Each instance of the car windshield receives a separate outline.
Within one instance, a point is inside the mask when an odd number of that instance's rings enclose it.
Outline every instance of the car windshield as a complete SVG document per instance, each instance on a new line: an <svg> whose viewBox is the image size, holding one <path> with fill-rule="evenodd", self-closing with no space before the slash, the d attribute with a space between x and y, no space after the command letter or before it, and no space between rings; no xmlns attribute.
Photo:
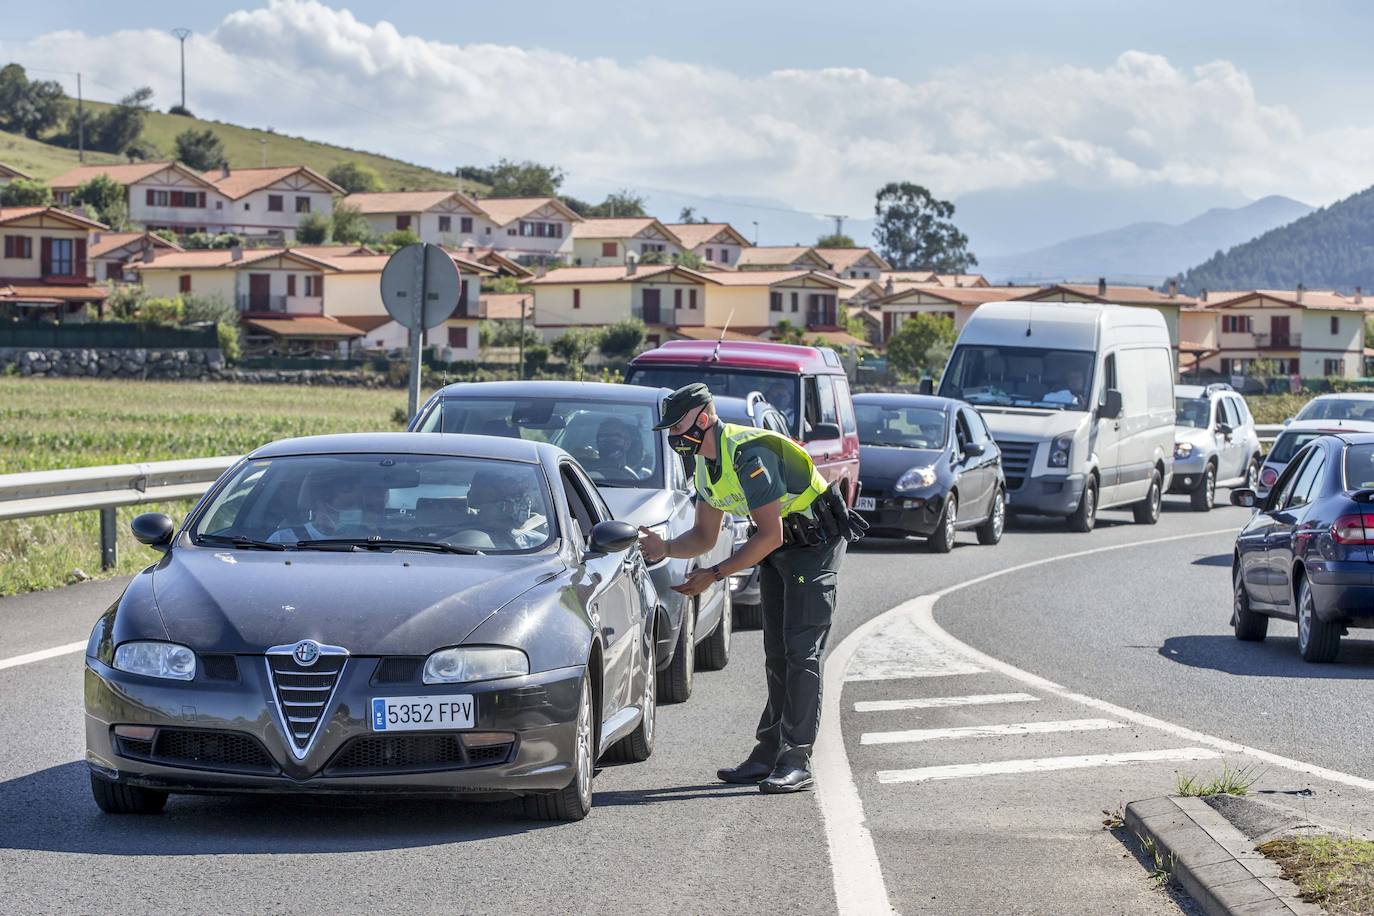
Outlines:
<svg viewBox="0 0 1374 916"><path fill-rule="evenodd" d="M1309 442L1326 434L1321 431L1288 431L1280 434L1276 440L1266 459L1267 463L1286 465L1301 448Z"/></svg>
<svg viewBox="0 0 1374 916"><path fill-rule="evenodd" d="M1190 398L1178 397L1176 401L1176 425L1204 429L1210 428L1210 400L1206 398Z"/></svg>
<svg viewBox="0 0 1374 916"><path fill-rule="evenodd" d="M900 447L918 449L939 449L944 447L947 434L946 413L941 409L918 407L898 407L864 403L855 403L859 440L862 445Z"/></svg>
<svg viewBox="0 0 1374 916"><path fill-rule="evenodd" d="M501 436L555 444L573 455L600 486L660 489L664 485L661 461L661 435L653 430L655 415L652 405L571 398L511 398L445 397L439 410L430 411L419 431Z"/></svg>
<svg viewBox="0 0 1374 916"><path fill-rule="evenodd" d="M649 367L631 367L626 380L629 384L676 389L693 382L702 382L709 388L713 395L744 398L754 391L760 392L772 406L783 414L793 435L799 435L797 409L800 391L800 376L784 374L722 368L705 370L701 367Z"/></svg>
<svg viewBox="0 0 1374 916"><path fill-rule="evenodd" d="M1331 397L1329 398L1317 398L1309 402L1296 416L1296 420L1351 420L1374 421L1374 398L1351 398Z"/></svg>
<svg viewBox="0 0 1374 916"><path fill-rule="evenodd" d="M190 530L197 543L213 546L257 543L327 548L330 541L376 541L381 548L398 541L480 550L486 553L514 553L540 549L557 533L543 472L537 465L468 457L366 453L286 456L247 462L220 488Z"/></svg>
<svg viewBox="0 0 1374 916"><path fill-rule="evenodd" d="M1345 475L1347 488L1353 490L1374 488L1374 444L1351 445L1346 449L1345 460Z"/></svg>
<svg viewBox="0 0 1374 916"><path fill-rule="evenodd" d="M976 345L962 345L956 348L941 384L940 396L966 400L974 404L1048 408L1068 410L1087 410L1092 380L1093 354L1087 351Z"/></svg>

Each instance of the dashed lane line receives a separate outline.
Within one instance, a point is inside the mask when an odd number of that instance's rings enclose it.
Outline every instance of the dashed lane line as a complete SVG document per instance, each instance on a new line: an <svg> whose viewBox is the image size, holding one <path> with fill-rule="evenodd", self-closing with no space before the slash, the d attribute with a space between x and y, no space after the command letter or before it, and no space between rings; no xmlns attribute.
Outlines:
<svg viewBox="0 0 1374 916"><path fill-rule="evenodd" d="M919 729L862 733L860 743L864 745L880 745L988 737L1020 736L1055 733L1095 731L1125 728L1125 723L1113 720L1097 719L1058 720L927 729Z"/></svg>
<svg viewBox="0 0 1374 916"><path fill-rule="evenodd" d="M85 650L88 644L87 640L80 641L0 660L0 670L11 668Z"/></svg>
<svg viewBox="0 0 1374 916"><path fill-rule="evenodd" d="M1024 693L1005 693L1003 694L992 694L887 700L859 701L854 704L854 711L859 712L876 712L899 711L915 709L931 709L983 705L992 705L1012 703L1037 702L1040 698Z"/></svg>
<svg viewBox="0 0 1374 916"><path fill-rule="evenodd" d="M1186 747L1182 748L1146 751L1024 759L981 763L946 765L899 770L881 770L876 774L880 784L899 784L986 776L1023 774L1062 770L1127 765L1139 763L1193 761L1219 758L1221 753L1207 748Z"/></svg>

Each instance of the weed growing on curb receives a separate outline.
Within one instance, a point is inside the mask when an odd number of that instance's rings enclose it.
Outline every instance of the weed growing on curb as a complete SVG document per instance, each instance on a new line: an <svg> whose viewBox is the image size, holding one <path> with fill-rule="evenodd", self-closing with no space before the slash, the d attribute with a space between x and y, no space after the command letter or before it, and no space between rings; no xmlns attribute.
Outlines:
<svg viewBox="0 0 1374 916"><path fill-rule="evenodd" d="M1224 764L1221 775L1205 782L1200 777L1177 775L1176 795L1186 797L1204 797L1218 795L1244 796L1248 794L1249 788L1263 775L1263 771L1255 772L1253 767L1242 767L1234 770Z"/></svg>
<svg viewBox="0 0 1374 916"><path fill-rule="evenodd" d="M1124 808L1119 804L1114 810L1102 809L1102 812L1105 817L1102 823L1104 830L1114 830L1123 827L1125 823L1124 818Z"/></svg>
<svg viewBox="0 0 1374 916"><path fill-rule="evenodd" d="M1150 879L1156 889L1163 889L1168 886L1172 878L1176 860L1172 853L1166 857L1160 852L1152 838L1136 834L1144 849L1152 859L1153 865L1149 874Z"/></svg>
<svg viewBox="0 0 1374 916"><path fill-rule="evenodd" d="M1304 899L1317 904L1334 916L1367 916L1374 913L1374 842L1347 836L1314 835L1275 839L1259 845L1258 850L1278 864L1284 876L1297 884Z"/></svg>

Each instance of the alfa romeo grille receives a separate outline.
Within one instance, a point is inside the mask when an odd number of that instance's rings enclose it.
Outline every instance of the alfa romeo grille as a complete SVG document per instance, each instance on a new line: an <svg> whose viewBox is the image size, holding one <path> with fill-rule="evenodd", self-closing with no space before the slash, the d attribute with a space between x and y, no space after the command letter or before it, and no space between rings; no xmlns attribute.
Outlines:
<svg viewBox="0 0 1374 916"><path fill-rule="evenodd" d="M347 651L334 647L316 646L312 664L302 664L297 647L275 647L267 652L266 660L282 723L297 758L304 757L318 730L347 659Z"/></svg>

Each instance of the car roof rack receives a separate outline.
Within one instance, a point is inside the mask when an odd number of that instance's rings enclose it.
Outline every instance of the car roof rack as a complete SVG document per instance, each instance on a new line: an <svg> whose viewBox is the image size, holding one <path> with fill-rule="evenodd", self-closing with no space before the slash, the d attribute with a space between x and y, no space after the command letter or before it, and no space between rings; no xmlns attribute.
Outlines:
<svg viewBox="0 0 1374 916"><path fill-rule="evenodd" d="M1233 392L1235 389L1229 383L1221 382L1215 382L1207 385L1205 388L1206 393L1209 394L1216 392L1223 391Z"/></svg>

